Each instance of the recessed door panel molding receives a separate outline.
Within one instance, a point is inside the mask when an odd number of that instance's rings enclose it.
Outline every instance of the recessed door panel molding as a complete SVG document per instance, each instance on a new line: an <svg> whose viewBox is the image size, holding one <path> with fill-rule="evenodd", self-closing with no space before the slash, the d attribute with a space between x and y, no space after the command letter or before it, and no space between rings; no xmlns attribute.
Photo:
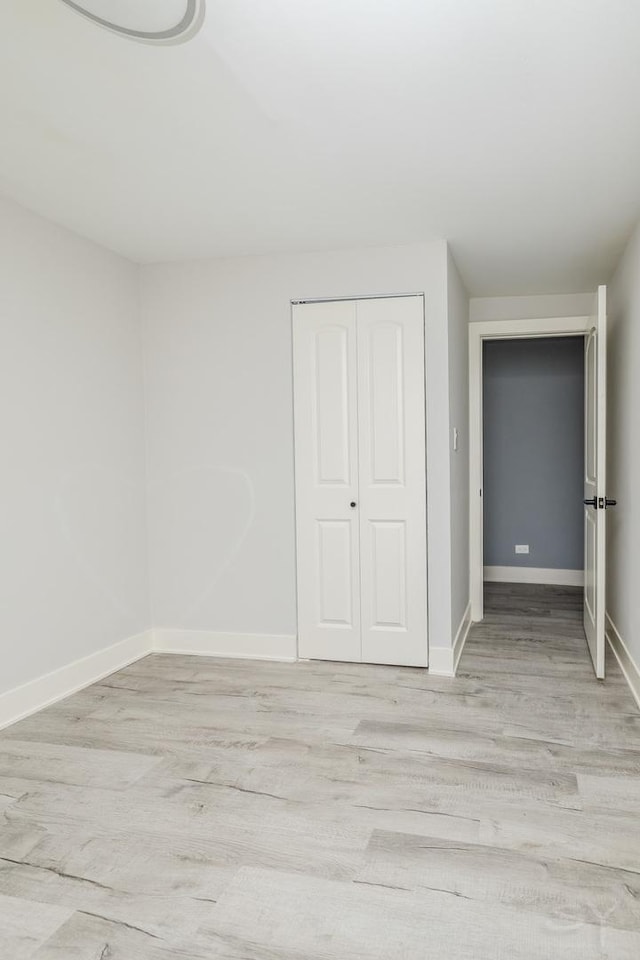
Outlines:
<svg viewBox="0 0 640 960"><path fill-rule="evenodd" d="M371 594L374 606L371 616L371 630L387 629L407 631L406 574L407 569L405 527L404 521L370 521L371 532L370 541L373 550L372 571L375 583Z"/></svg>
<svg viewBox="0 0 640 960"><path fill-rule="evenodd" d="M594 327L585 338L585 482L595 483L597 478L597 465L596 461L597 449L597 359L596 353L597 349L597 333Z"/></svg>
<svg viewBox="0 0 640 960"><path fill-rule="evenodd" d="M351 426L349 416L349 331L344 327L330 325L316 332L313 347L313 360L315 383L313 411L314 421L312 428L317 439L316 454L316 478L318 484L349 485L351 470L350 446L351 442Z"/></svg>
<svg viewBox="0 0 640 960"><path fill-rule="evenodd" d="M403 338L403 328L401 324L382 321L373 323L363 332L369 341L367 350L369 358L370 426L371 431L370 446L371 461L370 472L371 482L378 484L404 484L404 451Z"/></svg>
<svg viewBox="0 0 640 960"><path fill-rule="evenodd" d="M348 520L320 520L317 526L318 560L318 592L319 626L332 626L340 629L353 627L353 602L356 591L352 582L353 556L352 525Z"/></svg>
<svg viewBox="0 0 640 960"><path fill-rule="evenodd" d="M584 602L584 629L596 676L604 679L605 671L605 611L606 607L605 584L606 493L606 334L607 326L606 303L606 287L602 286L598 288L598 313L593 326L585 338L585 474L584 481L585 577Z"/></svg>
<svg viewBox="0 0 640 960"><path fill-rule="evenodd" d="M301 657L427 666L427 606L424 336L424 301L420 296L295 304L293 310L299 650Z"/></svg>
<svg viewBox="0 0 640 960"><path fill-rule="evenodd" d="M594 579L594 575L596 564L597 527L596 520L596 513L589 508L585 508L585 575L584 592L585 614L591 623L595 623L596 615L596 585Z"/></svg>

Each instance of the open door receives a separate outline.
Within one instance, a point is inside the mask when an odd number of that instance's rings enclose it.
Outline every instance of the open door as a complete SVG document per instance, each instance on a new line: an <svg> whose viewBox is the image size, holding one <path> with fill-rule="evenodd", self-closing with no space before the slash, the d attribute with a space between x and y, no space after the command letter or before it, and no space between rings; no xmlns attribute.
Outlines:
<svg viewBox="0 0 640 960"><path fill-rule="evenodd" d="M585 573L584 598L584 628L596 675L601 680L605 675L605 558L606 508L611 502L606 500L606 287L601 285L598 289L598 310L594 325L585 338L585 466L584 489Z"/></svg>

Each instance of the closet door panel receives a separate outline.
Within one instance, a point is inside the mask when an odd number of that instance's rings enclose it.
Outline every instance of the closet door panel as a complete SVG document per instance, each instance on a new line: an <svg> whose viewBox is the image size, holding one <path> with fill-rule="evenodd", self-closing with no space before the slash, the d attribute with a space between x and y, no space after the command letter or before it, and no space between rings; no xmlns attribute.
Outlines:
<svg viewBox="0 0 640 960"><path fill-rule="evenodd" d="M406 525L404 521L386 520L375 520L369 522L370 542L372 551L371 566L373 581L371 588L372 609L371 626L376 629L386 628L397 629L407 629L406 560Z"/></svg>
<svg viewBox="0 0 640 960"><path fill-rule="evenodd" d="M360 531L362 659L367 662L423 666L427 665L425 406L423 297L362 300L357 303L359 463L359 517Z"/></svg>
<svg viewBox="0 0 640 960"><path fill-rule="evenodd" d="M370 432L369 442L361 446L368 451L370 462L363 472L370 484L403 485L405 476L404 451L404 404L403 385L404 381L403 356L404 329L401 323L383 320L369 325L361 323L359 332L363 340L361 350L367 355L366 370L361 365L362 375L368 378L368 394L363 411L365 416L364 429L369 428ZM366 316L368 312L366 306L359 313Z"/></svg>
<svg viewBox="0 0 640 960"><path fill-rule="evenodd" d="M299 655L304 658L361 661L359 557L359 536L356 508L349 505L357 499L358 483L356 306L352 301L295 305L293 315L294 373Z"/></svg>

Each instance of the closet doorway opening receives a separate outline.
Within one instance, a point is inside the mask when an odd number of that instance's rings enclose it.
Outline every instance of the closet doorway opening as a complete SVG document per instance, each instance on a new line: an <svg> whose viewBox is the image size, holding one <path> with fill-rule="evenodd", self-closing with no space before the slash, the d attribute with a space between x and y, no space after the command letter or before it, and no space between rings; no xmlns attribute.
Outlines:
<svg viewBox="0 0 640 960"><path fill-rule="evenodd" d="M507 617L510 612L563 620L564 616L583 626L596 677L604 677L605 614L605 509L614 502L607 499L605 487L606 399L606 290L600 287L596 316L478 323L470 325L470 518L472 620L483 620L486 600L488 613Z"/></svg>

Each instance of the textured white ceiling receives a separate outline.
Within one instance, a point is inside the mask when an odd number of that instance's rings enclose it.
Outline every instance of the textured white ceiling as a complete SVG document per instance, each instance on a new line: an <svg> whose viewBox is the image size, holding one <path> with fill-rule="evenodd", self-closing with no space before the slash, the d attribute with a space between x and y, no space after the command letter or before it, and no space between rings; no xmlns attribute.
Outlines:
<svg viewBox="0 0 640 960"><path fill-rule="evenodd" d="M586 290L606 280L640 210L640 3L625 0L210 0L202 33L184 46L154 48L125 40L92 25L55 0L2 0L0 43L0 192L136 260L147 261L409 242L436 237L448 238L472 295Z"/></svg>

